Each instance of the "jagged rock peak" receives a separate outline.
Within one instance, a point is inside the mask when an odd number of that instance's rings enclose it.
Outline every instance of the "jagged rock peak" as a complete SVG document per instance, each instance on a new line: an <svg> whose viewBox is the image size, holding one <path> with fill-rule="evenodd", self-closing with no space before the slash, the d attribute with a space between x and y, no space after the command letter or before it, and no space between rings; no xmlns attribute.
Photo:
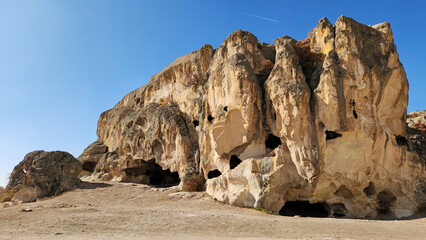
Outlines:
<svg viewBox="0 0 426 240"><path fill-rule="evenodd" d="M238 206L260 207L285 215L301 215L368 218L398 218L411 215L426 208L426 181L423 138L419 135L406 135L406 109L408 101L408 82L393 41L390 24L385 23L369 26L361 24L350 18L340 16L334 26L325 18L321 19L306 40L297 41L287 36L274 40L275 45L262 43L252 34L241 30L233 31L217 49L205 44L200 49L178 59L153 76L148 84L128 94L112 109L101 114L98 124L98 141L87 148L79 159L92 179L127 181L150 184L157 186L181 185L186 176L199 175L206 179L206 192L220 201Z"/></svg>

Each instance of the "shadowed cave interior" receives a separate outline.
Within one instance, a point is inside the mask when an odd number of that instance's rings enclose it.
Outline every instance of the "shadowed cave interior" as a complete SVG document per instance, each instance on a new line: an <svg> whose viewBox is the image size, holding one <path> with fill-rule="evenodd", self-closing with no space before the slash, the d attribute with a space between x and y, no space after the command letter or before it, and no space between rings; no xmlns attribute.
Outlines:
<svg viewBox="0 0 426 240"><path fill-rule="evenodd" d="M279 215L286 216L294 216L298 215L302 217L327 217L329 216L328 205L325 203L320 202L311 204L309 201L287 201L284 205L279 212Z"/></svg>
<svg viewBox="0 0 426 240"><path fill-rule="evenodd" d="M168 169L164 171L161 166L155 163L154 159L147 162L142 160L139 167L134 167L125 169L126 175L135 177L143 175L148 177L149 179L147 183L155 187L166 187L175 186L179 185L180 181L179 174L176 172L172 172Z"/></svg>

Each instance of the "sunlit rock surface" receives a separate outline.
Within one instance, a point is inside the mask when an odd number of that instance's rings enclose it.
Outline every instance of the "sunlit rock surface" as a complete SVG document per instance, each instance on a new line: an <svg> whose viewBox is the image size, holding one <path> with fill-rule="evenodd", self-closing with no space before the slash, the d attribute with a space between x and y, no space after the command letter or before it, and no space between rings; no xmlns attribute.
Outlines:
<svg viewBox="0 0 426 240"><path fill-rule="evenodd" d="M148 84L128 94L112 109L101 114L98 124L98 141L88 147L79 158L91 179L137 182L159 186L178 185L187 174L201 174L206 180L206 192L220 201L234 205L263 208L285 215L295 215L376 218L397 218L409 216L426 208L426 181L423 138L406 136L406 110L408 102L408 82L393 41L393 36L389 22L368 27L342 15L333 26L326 18L322 19L306 40L298 41L286 36L275 39L275 45L260 43L252 33L236 30L216 49L204 44L200 49L180 58L152 77Z"/></svg>
<svg viewBox="0 0 426 240"><path fill-rule="evenodd" d="M72 190L79 186L80 180L78 176L82 170L80 162L67 152L57 151L50 152L40 151L35 151L27 154L24 159L14 168L12 174L11 172L10 180L2 196L0 193L0 201L29 202L42 198L57 195L66 191Z"/></svg>

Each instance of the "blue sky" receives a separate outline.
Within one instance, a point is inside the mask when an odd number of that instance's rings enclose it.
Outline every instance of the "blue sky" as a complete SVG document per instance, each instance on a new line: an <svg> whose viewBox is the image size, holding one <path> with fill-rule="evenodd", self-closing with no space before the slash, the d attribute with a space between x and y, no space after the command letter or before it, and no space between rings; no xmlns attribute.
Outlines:
<svg viewBox="0 0 426 240"><path fill-rule="evenodd" d="M311 28L315 27L318 20L326 16L333 24L340 15L345 15L365 24L374 24L387 21L392 25L395 42L410 83L410 97L408 111L426 109L425 100L426 85L424 76L426 48L426 1L227 1L216 1L140 0L136 1L130 0L0 0L0 185L6 185L8 175L16 164L22 160L26 153L36 150L65 150L77 157L87 145L96 140L96 125L100 113L111 108L127 93L147 83L152 76L177 58L200 48L204 43L217 47L234 30L241 29L249 31L256 35L260 42L272 43L273 39L286 35L303 40Z"/></svg>

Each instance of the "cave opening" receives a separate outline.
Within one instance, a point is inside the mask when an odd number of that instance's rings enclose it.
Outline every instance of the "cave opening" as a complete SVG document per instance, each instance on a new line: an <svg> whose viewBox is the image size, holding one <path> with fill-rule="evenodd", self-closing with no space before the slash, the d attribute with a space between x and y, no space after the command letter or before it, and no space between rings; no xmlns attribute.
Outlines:
<svg viewBox="0 0 426 240"><path fill-rule="evenodd" d="M330 206L332 210L332 216L336 218L342 218L346 217L346 214L347 210L344 204L342 203L335 203Z"/></svg>
<svg viewBox="0 0 426 240"><path fill-rule="evenodd" d="M216 178L217 177L221 176L222 173L217 169L216 170L210 171L208 173L208 179Z"/></svg>
<svg viewBox="0 0 426 240"><path fill-rule="evenodd" d="M266 138L265 144L266 148L271 149L269 150L274 150L276 148L280 145L282 145L281 139L278 137L272 134L269 134L267 140Z"/></svg>
<svg viewBox="0 0 426 240"><path fill-rule="evenodd" d="M372 182L369 182L368 186L363 189L363 191L367 196L371 196L375 194L375 190L374 185Z"/></svg>
<svg viewBox="0 0 426 240"><path fill-rule="evenodd" d="M161 166L155 163L155 159L151 159L151 160L147 162L143 160L134 163L139 166L134 166L130 168L125 169L124 171L128 177L132 177L129 179L139 179L138 177L142 177L141 179L144 179L142 183L145 183L153 186L154 187L165 187L176 186L180 184L180 180L178 172L172 172L168 169L164 171Z"/></svg>
<svg viewBox="0 0 426 240"><path fill-rule="evenodd" d="M353 115L356 120L358 117L358 115L355 109L353 109Z"/></svg>
<svg viewBox="0 0 426 240"><path fill-rule="evenodd" d="M408 146L408 140L404 137L399 135L395 137L396 139L397 144L400 146Z"/></svg>
<svg viewBox="0 0 426 240"><path fill-rule="evenodd" d="M82 169L86 171L93 172L94 172L95 168L97 164L94 162L84 162L82 165Z"/></svg>
<svg viewBox="0 0 426 240"><path fill-rule="evenodd" d="M355 119L359 118L358 117L358 115L355 108L356 104L355 100L351 99L350 100L350 104L352 108L352 112Z"/></svg>
<svg viewBox="0 0 426 240"><path fill-rule="evenodd" d="M377 205L377 217L385 219L390 218L394 218L395 216L393 212L391 211L391 207L393 204L397 199L393 193L386 189L377 194L376 197Z"/></svg>
<svg viewBox="0 0 426 240"><path fill-rule="evenodd" d="M213 117L210 115L208 115L208 118L207 118L210 123L211 123L214 118L215 117Z"/></svg>
<svg viewBox="0 0 426 240"><path fill-rule="evenodd" d="M226 105L224 108L224 111L228 112L226 111L228 111L228 107Z"/></svg>
<svg viewBox="0 0 426 240"><path fill-rule="evenodd" d="M342 134L340 134L334 131L330 131L326 130L325 132L326 136L326 140L329 140L334 139L340 137L342 137Z"/></svg>
<svg viewBox="0 0 426 240"><path fill-rule="evenodd" d="M230 159L230 169L234 169L235 168L242 162L238 157L239 156L233 155L232 155Z"/></svg>
<svg viewBox="0 0 426 240"><path fill-rule="evenodd" d="M146 176L147 174L150 178L149 184L158 187L164 187L175 186L179 185L180 181L180 180L179 176L177 172L172 172L168 169L166 170L156 171L150 172L152 171L147 171Z"/></svg>
<svg viewBox="0 0 426 240"><path fill-rule="evenodd" d="M298 215L302 217L328 217L330 212L326 209L330 209L329 208L327 204L323 202L314 203L312 204L308 202L310 201L287 201L284 205L279 212L279 215L286 216L294 216Z"/></svg>
<svg viewBox="0 0 426 240"><path fill-rule="evenodd" d="M195 127L199 126L199 121L197 120L195 120L192 122L194 126Z"/></svg>

